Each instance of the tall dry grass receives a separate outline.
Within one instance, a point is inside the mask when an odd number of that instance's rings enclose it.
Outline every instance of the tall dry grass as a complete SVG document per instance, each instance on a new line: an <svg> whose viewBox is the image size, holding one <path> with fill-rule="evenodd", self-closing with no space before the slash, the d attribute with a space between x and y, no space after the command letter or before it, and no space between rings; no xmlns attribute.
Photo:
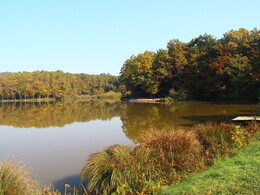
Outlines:
<svg viewBox="0 0 260 195"><path fill-rule="evenodd" d="M143 134L139 145L130 147L119 145L113 146L104 151L93 154L86 162L85 166L82 171L81 179L87 181L87 188L90 193L103 194L110 194L113 192L119 194L136 194L141 193L146 194L150 194L157 191L161 185L180 181L187 172L199 170L203 167L203 162L201 156L202 148L194 132L189 132L181 130L167 132L153 131Z"/></svg>
<svg viewBox="0 0 260 195"><path fill-rule="evenodd" d="M232 132L236 125L232 124L226 124L222 123L220 124L208 123L204 123L206 124L201 124L195 125L192 129L196 134L203 148L204 152L204 158L206 158L207 159L209 163L213 161L211 160L219 156L226 155L230 154L230 153L233 149L234 145L234 141L232 139Z"/></svg>
<svg viewBox="0 0 260 195"><path fill-rule="evenodd" d="M149 149L152 157L156 164L160 165L160 169L166 172L173 170L178 172L179 171L188 171L200 169L203 167L203 161L201 161L202 148L200 143L194 131L178 130L174 130L168 131L160 131L156 130L150 131L141 135L141 145Z"/></svg>
<svg viewBox="0 0 260 195"><path fill-rule="evenodd" d="M125 146L121 145L117 145L111 147L104 151L99 152L91 155L82 171L81 178L86 181L89 193L100 194L104 194L104 195L113 193L120 194L136 194L141 192L148 195L151 191L155 191L156 186L160 185L160 170L157 170L153 163L151 163L150 158L150 151L144 148L138 147L139 148Z"/></svg>
<svg viewBox="0 0 260 195"><path fill-rule="evenodd" d="M246 137L245 142L248 143L251 138L258 132L260 131L260 124L256 121L251 122L253 123L248 124L245 128L244 136Z"/></svg>
<svg viewBox="0 0 260 195"><path fill-rule="evenodd" d="M0 195L61 195L60 191L55 191L53 187L49 186L44 187L44 190L40 189L40 186L38 182L32 178L32 175L29 169L23 161L16 161L12 158L11 159L10 157L0 163Z"/></svg>
<svg viewBox="0 0 260 195"><path fill-rule="evenodd" d="M59 191L54 189L54 188L51 184L49 185L44 187L43 190L38 190L37 194L34 195L61 195L61 191L60 193ZM67 193L64 194L67 195Z"/></svg>
<svg viewBox="0 0 260 195"><path fill-rule="evenodd" d="M29 195L34 194L37 192L38 188L38 184L32 177L30 172L27 168L23 162L18 162L13 160L9 158L0 163L0 195Z"/></svg>

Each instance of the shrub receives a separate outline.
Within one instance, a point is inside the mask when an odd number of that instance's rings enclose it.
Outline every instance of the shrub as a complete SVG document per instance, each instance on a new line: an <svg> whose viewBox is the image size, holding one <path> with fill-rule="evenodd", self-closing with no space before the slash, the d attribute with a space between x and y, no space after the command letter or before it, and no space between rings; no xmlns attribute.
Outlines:
<svg viewBox="0 0 260 195"><path fill-rule="evenodd" d="M122 95L121 93L117 92L110 91L105 93L99 94L98 93L97 98L102 99L120 99Z"/></svg>
<svg viewBox="0 0 260 195"><path fill-rule="evenodd" d="M38 185L36 181L32 179L31 174L28 170L23 162L17 162L10 159L7 159L0 163L0 195L26 195L35 194Z"/></svg>
<svg viewBox="0 0 260 195"><path fill-rule="evenodd" d="M251 123L245 127L243 127L239 125L235 126L235 127L232 132L232 139L237 147L241 147L248 143L250 139L256 132L260 130L259 124L257 122L253 122Z"/></svg>
<svg viewBox="0 0 260 195"><path fill-rule="evenodd" d="M238 146L239 147L240 147L244 146L246 138L246 129L241 127L241 126L238 125L233 129L232 134L232 139L234 142L234 144Z"/></svg>
<svg viewBox="0 0 260 195"><path fill-rule="evenodd" d="M173 100L180 101L187 100L188 96L187 93L183 90L175 91L174 89L170 89L169 92L169 97L173 99Z"/></svg>

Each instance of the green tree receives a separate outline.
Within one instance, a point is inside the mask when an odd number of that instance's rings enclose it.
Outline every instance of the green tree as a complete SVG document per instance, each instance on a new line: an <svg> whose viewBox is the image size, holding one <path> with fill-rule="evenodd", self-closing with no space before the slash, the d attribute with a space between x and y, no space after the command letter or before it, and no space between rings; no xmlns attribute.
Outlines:
<svg viewBox="0 0 260 195"><path fill-rule="evenodd" d="M154 76L152 69L155 53L147 51L145 51L145 52L136 56L132 56L130 59L126 60L121 70L121 80L128 90L129 90L136 96L148 96L154 94L156 94L158 90L158 86L155 81Z"/></svg>

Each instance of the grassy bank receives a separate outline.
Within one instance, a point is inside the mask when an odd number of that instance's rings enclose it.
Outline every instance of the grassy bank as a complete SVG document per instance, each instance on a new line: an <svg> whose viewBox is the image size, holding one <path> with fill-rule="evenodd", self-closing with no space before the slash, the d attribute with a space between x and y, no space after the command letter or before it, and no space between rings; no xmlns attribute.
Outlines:
<svg viewBox="0 0 260 195"><path fill-rule="evenodd" d="M138 145L130 146L117 145L100 152L91 155L82 171L82 180L89 182L85 187L90 193L109 194L154 194L160 192L163 186L170 185L178 185L180 182L194 174L206 170L214 164L216 160L230 157L234 155L247 144L259 129L259 125L255 123L251 124L246 127L238 126L231 124L217 124L208 123L196 125L191 130L179 129L173 129L169 131L152 131L144 133L140 138ZM217 186L212 187L217 189ZM228 176L226 179L229 180Z"/></svg>
<svg viewBox="0 0 260 195"><path fill-rule="evenodd" d="M206 171L195 175L185 180L178 185L173 187L167 187L160 195L186 194L260 194L260 134L259 134L237 155L231 158L215 164L215 165Z"/></svg>

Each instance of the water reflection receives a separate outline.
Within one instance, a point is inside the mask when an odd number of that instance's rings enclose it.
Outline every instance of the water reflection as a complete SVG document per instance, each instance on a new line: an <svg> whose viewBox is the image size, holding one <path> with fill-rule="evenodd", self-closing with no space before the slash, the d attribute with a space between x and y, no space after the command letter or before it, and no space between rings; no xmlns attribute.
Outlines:
<svg viewBox="0 0 260 195"><path fill-rule="evenodd" d="M120 117L123 124L122 128L125 133L129 138L133 140L137 139L141 132L151 129L168 130L174 127L184 126L188 127L194 124L208 121L219 122L230 122L232 118L238 115L259 115L259 108L257 104L222 104L218 103L218 104L207 102L175 102L170 105L156 104L128 104L125 111L125 115Z"/></svg>
<svg viewBox="0 0 260 195"><path fill-rule="evenodd" d="M76 122L85 122L98 119L103 120L108 120L113 118L122 114L121 112L124 110L124 105L119 101L115 102L95 101L90 101L88 102L75 102L77 103L69 102L45 103L9 104L4 104L0 105L0 125L5 125L22 128L27 128L34 127L38 128L57 127L62 127L67 124L70 124Z"/></svg>
<svg viewBox="0 0 260 195"><path fill-rule="evenodd" d="M15 156L18 160L24 160L34 169L34 173L43 184L47 184L51 182L60 187L64 183L74 184L78 182L76 179L80 172L84 162L90 154L98 151L115 144L131 144L136 141L141 132L153 128L166 130L178 126L189 126L195 123L202 122L209 120L218 121L228 121L233 117L239 115L259 115L259 108L258 104L233 104L201 102L175 102L171 105L159 104L142 104L122 102L89 101L89 102L73 102L44 103L38 104L34 103L20 104L0 104L0 160L11 154ZM41 132L38 128L44 128Z"/></svg>
<svg viewBox="0 0 260 195"><path fill-rule="evenodd" d="M234 104L230 103L190 102L175 102L169 105L165 104L148 104L130 103L117 101L113 102L99 101L90 101L88 102L66 102L48 103L6 104L0 105L0 125L11 126L21 128L29 128L34 127L39 128L60 127L77 122L86 122L94 120L110 120L115 117L120 117L122 124L122 128L124 132L130 139L135 140L141 132L151 128L162 129L169 129L178 126L190 126L195 123L209 121L222 121L229 122L234 117L238 115L259 115L259 108L258 104Z"/></svg>
<svg viewBox="0 0 260 195"><path fill-rule="evenodd" d="M115 144L124 144L128 145L133 143L127 138L121 129L121 123L119 117L116 117L108 121L97 120L85 123L75 123L62 127L50 127L40 131L38 128L16 128L8 126L0 126L0 161L4 159L9 155L13 155L18 160L22 160L29 163L27 164L34 169L33 171L38 180L44 185L48 184L51 182L57 181L80 173L84 163L88 156L93 153L101 150Z"/></svg>

